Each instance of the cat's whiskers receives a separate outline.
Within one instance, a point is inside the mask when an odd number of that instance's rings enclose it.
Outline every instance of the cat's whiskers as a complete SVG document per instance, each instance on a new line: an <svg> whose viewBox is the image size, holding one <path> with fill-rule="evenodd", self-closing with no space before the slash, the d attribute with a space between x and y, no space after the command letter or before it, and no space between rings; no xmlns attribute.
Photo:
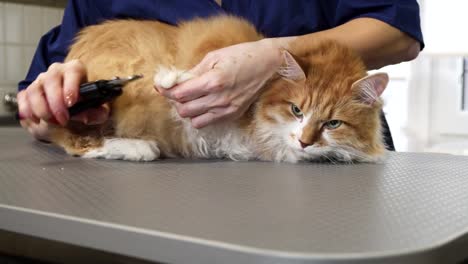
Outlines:
<svg viewBox="0 0 468 264"><path fill-rule="evenodd" d="M337 164L337 161L334 159L330 157L326 154L323 154L322 158L323 157L329 161L333 164Z"/></svg>

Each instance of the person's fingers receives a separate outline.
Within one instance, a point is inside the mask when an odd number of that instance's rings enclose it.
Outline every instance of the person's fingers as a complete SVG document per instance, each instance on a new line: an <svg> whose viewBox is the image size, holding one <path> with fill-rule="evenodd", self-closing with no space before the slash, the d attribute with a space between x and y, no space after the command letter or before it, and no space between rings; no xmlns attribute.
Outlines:
<svg viewBox="0 0 468 264"><path fill-rule="evenodd" d="M21 126L28 130L35 138L42 140L48 140L49 136L49 123L53 123L62 125L66 125L69 118L68 108L67 103L73 105L78 99L78 91L80 82L85 79L86 73L83 65L78 61L74 61L63 64L61 63L55 63L50 66L47 72L39 74L34 82L26 89L18 93L18 116L20 120ZM103 119L103 116L108 115L108 109L104 109L98 119Z"/></svg>
<svg viewBox="0 0 468 264"><path fill-rule="evenodd" d="M191 122L193 127L199 129L204 127L210 124L215 122L222 117L218 114L212 112L208 112L204 114L191 119Z"/></svg>
<svg viewBox="0 0 468 264"><path fill-rule="evenodd" d="M21 121L20 119L20 124L23 128L28 129L29 129L29 127L32 121L29 119L22 119Z"/></svg>
<svg viewBox="0 0 468 264"><path fill-rule="evenodd" d="M38 121L38 119L49 120L51 117L46 99L44 95L44 92L42 84L42 77L40 77L30 85L27 89L27 93L26 97L27 101L32 113L31 119L34 121ZM43 76L42 74L39 76Z"/></svg>
<svg viewBox="0 0 468 264"><path fill-rule="evenodd" d="M213 52L209 52L202 60L201 62L191 69L185 74L186 77L190 76L190 78L186 78L183 80L178 80L178 85L169 88L167 87L160 87L161 84L158 85L158 82L156 82L155 87L158 92L167 97L173 100L177 100L175 97L179 95L174 95L169 91L173 90L177 87L184 83L187 83L190 79L193 80L198 79L199 81L194 83L200 83L200 78L214 68L218 60L218 56ZM170 72L164 71L160 74L166 74L171 75L163 78L173 81L178 78L176 71ZM196 93L201 91L195 91L191 98L185 100L189 100L203 96ZM197 78L193 78L193 76L201 76ZM201 83L203 85L203 77ZM161 76L157 76L160 78L161 80Z"/></svg>
<svg viewBox="0 0 468 264"><path fill-rule="evenodd" d="M20 120L24 120L33 119L33 115L31 110L30 107L29 103L27 99L27 94L26 90L23 90L19 92L17 96L18 108L18 117ZM37 118L33 121L38 122Z"/></svg>
<svg viewBox="0 0 468 264"><path fill-rule="evenodd" d="M159 90L162 95L172 100L182 103L199 98L208 94L221 91L224 87L225 84L223 79L218 71L209 71L199 76L177 85L170 89L165 89Z"/></svg>
<svg viewBox="0 0 468 264"><path fill-rule="evenodd" d="M193 127L199 129L211 124L227 119L235 115L235 109L232 107L228 107L226 108L214 108L207 112L199 116L192 118L191 121Z"/></svg>
<svg viewBox="0 0 468 264"><path fill-rule="evenodd" d="M184 118L194 117L206 113L209 109L216 108L221 108L230 106L230 101L227 97L216 94L209 94L209 95L198 98L194 100L183 103L175 102L175 106L179 115Z"/></svg>
<svg viewBox="0 0 468 264"><path fill-rule="evenodd" d="M42 120L38 123L33 123L29 124L28 130L30 134L34 137L39 140L45 141L49 141L50 139L49 130L49 126L47 122L43 120Z"/></svg>
<svg viewBox="0 0 468 264"><path fill-rule="evenodd" d="M28 118L33 122L37 124L42 120L39 117L35 116L32 110L33 105L32 107L31 102L29 99L28 93L26 93L26 104L29 111L29 113L30 113Z"/></svg>
<svg viewBox="0 0 468 264"><path fill-rule="evenodd" d="M33 137L39 140L45 141L49 141L49 128L48 123L42 120L38 123L34 123L29 119L23 119L25 120L20 120L20 122L21 126L27 130Z"/></svg>
<svg viewBox="0 0 468 264"><path fill-rule="evenodd" d="M66 63L63 70L64 74L63 87L63 99L65 104L68 108L72 106L77 102L79 95L79 87L82 82L86 80L86 73L85 66L78 60L73 60Z"/></svg>
<svg viewBox="0 0 468 264"><path fill-rule="evenodd" d="M189 118L193 117L198 116L205 113L210 109L208 105L202 102L207 100L203 97L183 104L175 102L175 106L177 111L180 117L185 118Z"/></svg>
<svg viewBox="0 0 468 264"><path fill-rule="evenodd" d="M47 102L41 87L41 90L33 91L29 92L27 98L32 112L32 116L37 118L38 119L48 120L52 117L49 110Z"/></svg>
<svg viewBox="0 0 468 264"><path fill-rule="evenodd" d="M63 98L62 85L62 73L60 68L55 68L51 67L51 69L43 80L43 88L48 107L51 115L51 119L47 119L47 121L52 120L56 120L60 125L65 126L69 118L68 110L65 105Z"/></svg>

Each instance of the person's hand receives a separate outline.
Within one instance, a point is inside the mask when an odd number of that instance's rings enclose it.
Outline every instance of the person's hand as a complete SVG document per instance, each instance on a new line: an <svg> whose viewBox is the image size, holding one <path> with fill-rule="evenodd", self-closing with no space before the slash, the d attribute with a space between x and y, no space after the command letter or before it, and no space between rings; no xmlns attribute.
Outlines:
<svg viewBox="0 0 468 264"><path fill-rule="evenodd" d="M181 117L191 118L192 126L196 128L201 128L212 123L230 118L234 119L240 117L257 97L260 90L271 77L282 63L282 58L280 48L272 40L265 39L260 41L244 43L224 48L208 53L201 62L189 71L196 77L168 89L156 86L157 90L164 96L174 101L177 111Z"/></svg>
<svg viewBox="0 0 468 264"><path fill-rule="evenodd" d="M17 96L19 115L21 125L25 128L35 137L42 140L48 140L48 123L65 126L70 119L68 108L75 104L79 98L79 85L86 80L86 70L83 64L79 60L74 60L66 63L55 63L50 66L47 72L41 73L31 85L24 90L20 91ZM87 110L73 117L72 119L87 124L96 124L105 122L109 115L109 108L106 104L98 108Z"/></svg>

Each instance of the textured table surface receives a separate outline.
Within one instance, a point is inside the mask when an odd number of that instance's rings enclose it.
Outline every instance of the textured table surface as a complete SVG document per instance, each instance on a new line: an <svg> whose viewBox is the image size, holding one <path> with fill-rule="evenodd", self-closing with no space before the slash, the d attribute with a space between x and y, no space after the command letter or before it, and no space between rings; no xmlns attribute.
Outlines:
<svg viewBox="0 0 468 264"><path fill-rule="evenodd" d="M439 154L393 153L384 164L365 164L343 165L306 163L296 164L279 164L263 162L189 161L170 160L146 163L81 159L68 156L53 146L35 142L18 128L0 128L0 229L17 232L146 259L173 263L352 263L438 263L468 257L468 157Z"/></svg>

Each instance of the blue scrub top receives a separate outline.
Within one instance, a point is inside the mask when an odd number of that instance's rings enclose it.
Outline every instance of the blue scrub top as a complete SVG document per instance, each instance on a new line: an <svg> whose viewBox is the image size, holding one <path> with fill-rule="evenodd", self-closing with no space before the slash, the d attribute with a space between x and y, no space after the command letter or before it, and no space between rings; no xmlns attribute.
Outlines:
<svg viewBox="0 0 468 264"><path fill-rule="evenodd" d="M64 15L62 24L52 29L41 38L29 70L25 79L19 83L19 90L24 89L36 78L39 73L46 71L49 65L55 62L63 62L67 54L68 49L77 32L85 26L96 24L108 19L130 18L139 19L155 19L171 24L197 17L205 17L223 13L233 14L245 18L254 24L260 32L269 37L296 36L333 28L358 17L368 17L380 20L408 34L421 43L421 49L424 45L421 30L418 3L414 0L280 0L276 1L268 0L222 0L222 8L213 0L69 0Z"/></svg>

